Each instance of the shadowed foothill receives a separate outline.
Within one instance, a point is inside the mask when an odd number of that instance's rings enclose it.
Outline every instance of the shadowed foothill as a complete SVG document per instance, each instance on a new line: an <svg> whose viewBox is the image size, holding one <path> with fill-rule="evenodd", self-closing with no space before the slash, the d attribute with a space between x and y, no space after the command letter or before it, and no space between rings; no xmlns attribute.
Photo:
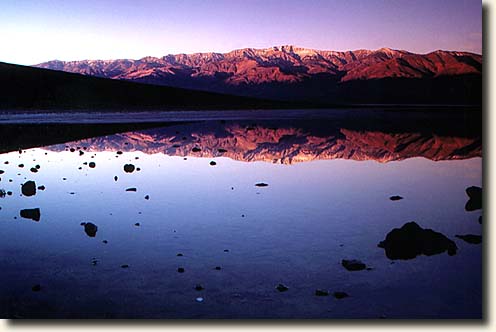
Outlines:
<svg viewBox="0 0 496 332"><path fill-rule="evenodd" d="M469 197L469 199L467 202L465 206L466 211L474 211L480 209L482 209L482 188L474 186L466 188L466 193Z"/></svg>
<svg viewBox="0 0 496 332"><path fill-rule="evenodd" d="M412 221L407 223L400 228L396 228L389 232L384 241L379 242L378 247L385 249L386 256L390 259L394 260L399 259L405 260L412 259L420 255L424 255L428 256L440 254L446 251L450 256L455 255L457 251L457 247L455 243L442 234L431 229L423 229L416 223Z"/></svg>

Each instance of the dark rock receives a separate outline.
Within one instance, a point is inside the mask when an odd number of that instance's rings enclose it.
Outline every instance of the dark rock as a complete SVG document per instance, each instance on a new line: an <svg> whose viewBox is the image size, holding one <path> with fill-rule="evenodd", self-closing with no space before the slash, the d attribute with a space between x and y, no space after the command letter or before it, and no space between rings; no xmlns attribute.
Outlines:
<svg viewBox="0 0 496 332"><path fill-rule="evenodd" d="M181 257L184 255L181 253L179 253L175 256Z"/></svg>
<svg viewBox="0 0 496 332"><path fill-rule="evenodd" d="M482 236L480 235L476 235L469 234L465 235L455 235L455 237L456 237L463 240L468 243L473 244L480 244L482 241Z"/></svg>
<svg viewBox="0 0 496 332"><path fill-rule="evenodd" d="M208 163L212 166L215 166L217 163L214 161L210 161L210 163Z"/></svg>
<svg viewBox="0 0 496 332"><path fill-rule="evenodd" d="M124 153L121 151L117 151L116 153L117 155L121 155Z"/></svg>
<svg viewBox="0 0 496 332"><path fill-rule="evenodd" d="M74 148L70 148L70 152L75 152L75 149Z"/></svg>
<svg viewBox="0 0 496 332"><path fill-rule="evenodd" d="M358 271L366 269L366 264L358 260L345 260L343 259L341 263L344 268L345 268L349 271Z"/></svg>
<svg viewBox="0 0 496 332"><path fill-rule="evenodd" d="M95 162L91 162L87 165L91 168L95 168L96 167L96 163Z"/></svg>
<svg viewBox="0 0 496 332"><path fill-rule="evenodd" d="M35 165L35 168L39 170L40 169L40 165Z"/></svg>
<svg viewBox="0 0 496 332"><path fill-rule="evenodd" d="M201 284L197 284L195 287L195 290L200 291L204 290L204 288Z"/></svg>
<svg viewBox="0 0 496 332"><path fill-rule="evenodd" d="M225 153L228 151L226 149L220 148L218 150L219 153Z"/></svg>
<svg viewBox="0 0 496 332"><path fill-rule="evenodd" d="M150 196L149 198L149 195L147 195L143 198L145 198L145 200L149 200Z"/></svg>
<svg viewBox="0 0 496 332"><path fill-rule="evenodd" d="M79 152L80 157L81 156L85 154L84 153L81 149Z"/></svg>
<svg viewBox="0 0 496 332"><path fill-rule="evenodd" d="M4 170L0 170L0 175L5 173L5 171Z"/></svg>
<svg viewBox="0 0 496 332"><path fill-rule="evenodd" d="M26 209L20 210L20 215L21 217L26 219L30 219L37 222L40 221L41 214L39 208L34 208L32 209Z"/></svg>
<svg viewBox="0 0 496 332"><path fill-rule="evenodd" d="M315 292L315 295L318 296L328 296L329 294L330 293L326 290L317 289Z"/></svg>
<svg viewBox="0 0 496 332"><path fill-rule="evenodd" d="M336 299L342 299L350 296L347 293L343 292L334 292L333 295Z"/></svg>
<svg viewBox="0 0 496 332"><path fill-rule="evenodd" d="M44 185L40 185L42 186L38 186L37 189L42 190L42 191L46 189Z"/></svg>
<svg viewBox="0 0 496 332"><path fill-rule="evenodd" d="M37 292L41 291L41 285L37 284L33 286L32 287L32 291Z"/></svg>
<svg viewBox="0 0 496 332"><path fill-rule="evenodd" d="M392 201L397 201L403 199L403 197L401 196L395 195L388 198Z"/></svg>
<svg viewBox="0 0 496 332"><path fill-rule="evenodd" d="M177 269L178 273L184 273L185 271L185 269L181 267L180 267Z"/></svg>
<svg viewBox="0 0 496 332"><path fill-rule="evenodd" d="M107 244L109 242L107 240L103 240L102 243Z"/></svg>
<svg viewBox="0 0 496 332"><path fill-rule="evenodd" d="M36 194L36 185L34 181L28 181L24 183L21 188L22 194L25 196L32 196Z"/></svg>
<svg viewBox="0 0 496 332"><path fill-rule="evenodd" d="M192 148L192 152L200 152L201 150L201 149L197 147L193 147L195 148Z"/></svg>
<svg viewBox="0 0 496 332"><path fill-rule="evenodd" d="M19 164L18 166L19 168L23 168L24 166L24 164Z"/></svg>
<svg viewBox="0 0 496 332"><path fill-rule="evenodd" d="M94 224L90 222L88 222L84 224L84 230L86 234L90 237L95 237L98 229L98 227Z"/></svg>
<svg viewBox="0 0 496 332"><path fill-rule="evenodd" d="M140 225L140 223L135 223L134 225L137 227L141 226Z"/></svg>
<svg viewBox="0 0 496 332"><path fill-rule="evenodd" d="M217 270L221 270L221 267L219 266L217 266L213 269Z"/></svg>
<svg viewBox="0 0 496 332"><path fill-rule="evenodd" d="M11 191L7 191L7 195L10 196L14 195L13 194L13 192Z"/></svg>
<svg viewBox="0 0 496 332"><path fill-rule="evenodd" d="M128 264L125 264L121 265L121 268L129 268L129 265Z"/></svg>
<svg viewBox="0 0 496 332"><path fill-rule="evenodd" d="M482 209L482 188L474 186L466 188L466 193L469 197L469 199L467 202L465 206L466 211L472 211L480 209Z"/></svg>
<svg viewBox="0 0 496 332"><path fill-rule="evenodd" d="M269 185L266 183L261 182L261 183L254 184L256 185L254 186L261 187L266 187Z"/></svg>
<svg viewBox="0 0 496 332"><path fill-rule="evenodd" d="M131 192L136 192L137 190L137 188L131 187L133 188L128 188L124 191Z"/></svg>
<svg viewBox="0 0 496 332"><path fill-rule="evenodd" d="M33 173L37 173L38 171L38 169L37 169L33 167L34 168L30 168L30 171Z"/></svg>
<svg viewBox="0 0 496 332"><path fill-rule="evenodd" d="M126 173L130 173L134 172L135 168L136 167L132 164L125 164L123 168Z"/></svg>
<svg viewBox="0 0 496 332"><path fill-rule="evenodd" d="M280 292L284 292L289 290L289 288L283 284L278 284L276 287L276 289Z"/></svg>
<svg viewBox="0 0 496 332"><path fill-rule="evenodd" d="M229 250L228 249L224 249L224 252L229 252Z"/></svg>
<svg viewBox="0 0 496 332"><path fill-rule="evenodd" d="M6 191L4 189L0 189L0 198L4 198L6 195Z"/></svg>
<svg viewBox="0 0 496 332"><path fill-rule="evenodd" d="M114 176L114 181L117 181L118 180L118 176Z"/></svg>
<svg viewBox="0 0 496 332"><path fill-rule="evenodd" d="M141 168L137 167L136 170L136 171L140 172L138 171L141 171Z"/></svg>
<svg viewBox="0 0 496 332"><path fill-rule="evenodd" d="M386 239L378 244L378 247L385 249L386 256L390 259L412 259L419 255L425 255L429 256L442 253L447 251L450 256L456 254L457 248L456 244L441 233L428 229L424 229L414 222L408 222L400 228L396 228L387 234Z"/></svg>
<svg viewBox="0 0 496 332"><path fill-rule="evenodd" d="M86 222L81 222L80 225L82 226L86 225Z"/></svg>

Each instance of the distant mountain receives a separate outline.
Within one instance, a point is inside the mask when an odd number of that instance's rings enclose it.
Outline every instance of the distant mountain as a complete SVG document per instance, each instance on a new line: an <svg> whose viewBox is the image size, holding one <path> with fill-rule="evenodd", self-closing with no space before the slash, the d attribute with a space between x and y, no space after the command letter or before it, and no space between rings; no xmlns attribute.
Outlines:
<svg viewBox="0 0 496 332"><path fill-rule="evenodd" d="M0 111L13 109L32 110L53 110L57 109L70 110L142 110L185 109L242 109L287 107L287 104L244 97L226 95L217 93L197 91L171 87L157 86L86 76L31 67L0 63Z"/></svg>
<svg viewBox="0 0 496 332"><path fill-rule="evenodd" d="M263 49L246 48L226 53L203 53L168 55L160 58L148 57L137 60L90 60L65 62L56 60L37 65L37 67L108 78L249 96L287 100L299 100L330 103L388 103L481 104L481 86L482 56L468 52L438 51L426 54L419 54L386 48L375 50L360 50L343 52L315 50L290 46L282 46Z"/></svg>

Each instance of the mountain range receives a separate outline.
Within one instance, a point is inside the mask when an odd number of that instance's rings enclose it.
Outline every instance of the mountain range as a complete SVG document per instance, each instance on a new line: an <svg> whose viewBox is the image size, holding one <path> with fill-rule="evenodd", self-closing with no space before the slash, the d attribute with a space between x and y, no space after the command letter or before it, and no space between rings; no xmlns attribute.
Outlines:
<svg viewBox="0 0 496 332"><path fill-rule="evenodd" d="M36 67L113 79L254 97L293 101L307 101L325 103L379 103L470 104L481 104L482 78L482 55L467 52L447 51L437 51L426 54L417 54L402 50L383 48L376 50L360 50L343 52L308 49L289 45L263 49L245 48L226 53L201 53L168 55L161 57L147 57L137 60L123 59L115 60L51 61L36 65Z"/></svg>

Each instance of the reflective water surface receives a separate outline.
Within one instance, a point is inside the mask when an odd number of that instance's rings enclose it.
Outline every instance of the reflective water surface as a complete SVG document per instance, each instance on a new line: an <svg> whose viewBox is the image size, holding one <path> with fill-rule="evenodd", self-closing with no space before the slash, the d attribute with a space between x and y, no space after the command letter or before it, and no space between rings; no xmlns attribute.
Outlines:
<svg viewBox="0 0 496 332"><path fill-rule="evenodd" d="M482 244L462 239L467 235L481 236L480 209L466 211L467 187L482 185L481 137L472 133L351 126L331 120L216 120L174 123L163 126L57 144L7 152L0 155L0 251L0 314L9 318L63 317L168 318L482 318ZM379 244L393 230L413 221L422 229L433 229L450 249L421 250L416 254L405 257L390 255ZM342 260L360 260L367 268L350 272Z"/></svg>

